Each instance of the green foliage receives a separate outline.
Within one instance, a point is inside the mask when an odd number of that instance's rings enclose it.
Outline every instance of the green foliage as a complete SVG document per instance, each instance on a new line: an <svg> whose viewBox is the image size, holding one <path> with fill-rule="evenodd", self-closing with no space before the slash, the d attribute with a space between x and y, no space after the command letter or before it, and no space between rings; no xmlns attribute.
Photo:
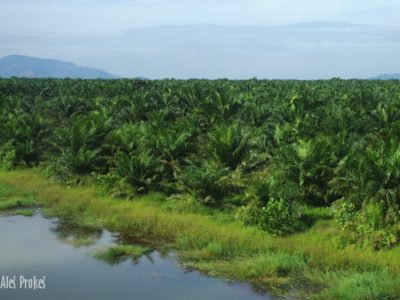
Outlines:
<svg viewBox="0 0 400 300"><path fill-rule="evenodd" d="M5 169L10 170L17 165L17 158L16 151L13 146L11 142L9 142L5 144L0 148L0 166Z"/></svg>
<svg viewBox="0 0 400 300"><path fill-rule="evenodd" d="M282 235L290 233L294 231L295 221L294 210L292 204L282 199L276 200L272 198L268 202L266 206L262 207L260 217L260 224L263 229L273 234Z"/></svg>
<svg viewBox="0 0 400 300"><path fill-rule="evenodd" d="M129 245L117 244L109 247L105 249L100 250L94 253L94 257L99 260L104 261L112 265L115 265L129 257L134 261L136 260L149 251L148 249L138 245Z"/></svg>
<svg viewBox="0 0 400 300"><path fill-rule="evenodd" d="M230 125L223 124L210 131L208 135L208 143L206 144L209 149L209 151L215 159L233 170L237 168L241 164L245 163L246 156L249 152L250 146L250 135L249 131L241 126L237 123Z"/></svg>
<svg viewBox="0 0 400 300"><path fill-rule="evenodd" d="M288 232L298 217L293 217L292 206L328 207L340 199L353 206L354 212L343 212L339 218L351 218L354 213L360 229L344 231L350 235L358 232L357 242L365 240L360 236L376 235L376 248L389 246L393 243L382 238L386 233L394 241L395 229L400 220L400 85L393 81L331 80L327 81L209 80L157 80L153 81L115 80L0 79L0 93L2 100L0 111L0 165L4 168L43 165L53 174L69 181L81 181L86 176L90 176L118 195L129 196L133 193L147 193L155 190L169 195L189 192L202 203L231 209L233 205L243 209L245 224L259 224L279 234ZM371 202L379 206L379 218L366 208ZM288 228L275 228L280 221L287 224ZM376 220L376 224L367 222L368 217Z"/></svg>
<svg viewBox="0 0 400 300"><path fill-rule="evenodd" d="M252 200L252 201L247 204L247 205L240 208L237 213L238 218L242 221L244 225L260 225L260 221L262 220L262 209L259 202L256 200Z"/></svg>
<svg viewBox="0 0 400 300"><path fill-rule="evenodd" d="M350 243L354 243L363 247L368 247L377 250L390 248L396 246L399 242L399 238L400 228L396 225L392 223L392 225L386 220L381 206L377 204L373 203L366 204L360 211L355 208L354 204L344 202L337 210L335 215L337 220L342 227L342 229L348 232L345 242Z"/></svg>
<svg viewBox="0 0 400 300"><path fill-rule="evenodd" d="M336 219L342 227L343 231L350 227L352 227L356 220L355 219L357 214L357 210L354 204L350 202L344 202L336 209L335 213L335 217Z"/></svg>
<svg viewBox="0 0 400 300"><path fill-rule="evenodd" d="M2 200L0 202L0 211L13 209L27 207L35 206L37 204L36 203L33 199L29 198L10 198L12 199Z"/></svg>
<svg viewBox="0 0 400 300"><path fill-rule="evenodd" d="M77 117L69 120L72 124L68 127L60 127L55 130L51 140L51 146L47 154L50 158L53 170L55 174L64 174L68 176L73 175L82 175L89 174L93 172L103 173L108 169L107 148L105 142L111 129L111 121L106 115L104 111L95 111L83 117Z"/></svg>
<svg viewBox="0 0 400 300"><path fill-rule="evenodd" d="M386 269L381 270L361 272L329 272L325 274L321 274L321 272L315 272L313 277L328 288L314 298L318 299L343 299L347 300L360 299L374 299L378 300L383 299L394 299L398 298L400 280L399 277L391 273Z"/></svg>
<svg viewBox="0 0 400 300"><path fill-rule="evenodd" d="M220 204L224 196L230 195L231 183L224 183L223 179L228 173L228 168L221 166L217 164L211 164L206 162L199 166L190 166L186 168L182 176L183 183L189 190L194 195L202 202L206 204L216 205Z"/></svg>
<svg viewBox="0 0 400 300"><path fill-rule="evenodd" d="M237 215L245 225L257 225L262 229L274 235L282 236L293 232L296 230L298 217L292 203L279 199L270 198L265 205L261 205L258 200L253 200L245 206L239 209Z"/></svg>
<svg viewBox="0 0 400 300"><path fill-rule="evenodd" d="M21 209L26 208L32 207L37 205L36 201L34 200L32 196L27 194L24 192L9 186L0 184L0 212L6 211L9 215L10 213L21 214L28 214L26 210Z"/></svg>
<svg viewBox="0 0 400 300"><path fill-rule="evenodd" d="M334 145L335 140L327 136L318 135L317 137L307 141L303 140L299 140L297 146L297 153L299 160L299 166L300 172L299 177L300 185L303 189L303 196L308 203L315 205L324 205L328 204L333 200L329 192L328 182L334 177L333 170L338 161L336 154L337 145Z"/></svg>
<svg viewBox="0 0 400 300"><path fill-rule="evenodd" d="M135 155L130 155L119 151L115 158L115 172L129 185L134 187L137 192L147 192L151 189L157 190L160 186L162 167L161 162L156 159L150 152L142 152Z"/></svg>
<svg viewBox="0 0 400 300"><path fill-rule="evenodd" d="M46 119L42 116L36 114L32 115L16 107L14 110L0 116L0 122L2 122L2 130L0 130L0 148L1 150L0 157L4 162L5 160L8 167L12 167L20 165L31 166L35 165L39 162L40 157L47 145L48 140L47 140L49 128Z"/></svg>
<svg viewBox="0 0 400 300"><path fill-rule="evenodd" d="M340 230L332 220L320 220L306 232L284 237L274 237L256 228L245 227L232 220L226 221L233 216L227 211L218 211L213 208L202 208L199 212L200 203L194 202L197 208L182 207L178 195L172 199L158 193L134 197L135 201L118 201L100 194L96 186L69 187L55 183L38 170L20 170L0 172L0 197L28 196L33 193L38 202L46 207L46 213L82 226L72 226L73 235L71 240L71 228L62 225L57 232L58 238L77 246L86 245L101 235L101 228L107 228L113 232L121 232L125 237L146 241L160 249L168 249L172 247L178 251L180 261L186 266L201 270L211 275L252 283L256 287L278 294L286 293L291 297L299 298L338 299L398 299L400 295L399 282L400 263L399 256L399 248L376 252L355 247L335 248L336 237L340 235ZM113 264L131 257L134 264L142 251L134 246L127 248L113 249L110 253L104 248L105 261ZM328 217L329 208L306 208L303 212L313 216ZM14 188L22 185L24 192Z"/></svg>

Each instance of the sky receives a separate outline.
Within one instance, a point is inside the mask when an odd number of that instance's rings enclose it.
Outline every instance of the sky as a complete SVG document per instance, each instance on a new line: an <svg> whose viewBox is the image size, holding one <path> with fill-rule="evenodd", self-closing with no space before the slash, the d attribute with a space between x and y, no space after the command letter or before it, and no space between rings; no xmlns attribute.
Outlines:
<svg viewBox="0 0 400 300"><path fill-rule="evenodd" d="M100 68L117 75L126 77L143 76L149 78L224 78L241 79L254 77L261 78L279 78L312 79L337 77L348 78L366 78L385 73L400 73L400 0L394 0L219 0L11 0L0 0L0 57L13 54L17 54L71 61L79 65Z"/></svg>

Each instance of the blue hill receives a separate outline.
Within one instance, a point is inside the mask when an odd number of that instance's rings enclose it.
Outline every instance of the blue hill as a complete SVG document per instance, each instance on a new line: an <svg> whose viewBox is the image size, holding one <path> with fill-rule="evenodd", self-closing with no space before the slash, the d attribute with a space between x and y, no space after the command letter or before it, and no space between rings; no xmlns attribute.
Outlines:
<svg viewBox="0 0 400 300"><path fill-rule="evenodd" d="M66 62L52 59L43 59L19 55L11 55L0 59L0 77L6 77L4 78L15 77L40 78L64 78L101 79L115 79L119 77L99 69L78 66L70 62Z"/></svg>

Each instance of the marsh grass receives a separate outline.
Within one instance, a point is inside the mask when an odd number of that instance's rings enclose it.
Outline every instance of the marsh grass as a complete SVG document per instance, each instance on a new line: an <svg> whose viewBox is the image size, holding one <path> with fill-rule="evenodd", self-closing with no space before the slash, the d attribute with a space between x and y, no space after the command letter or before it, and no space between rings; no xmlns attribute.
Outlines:
<svg viewBox="0 0 400 300"><path fill-rule="evenodd" d="M23 188L27 192L32 194L36 200L46 208L48 214L65 218L82 225L108 229L119 232L131 238L145 241L158 247L175 248L178 252L180 261L185 265L197 268L211 275L250 282L258 288L305 298L336 299L393 299L400 298L399 282L400 266L400 248L378 251L359 249L354 246L339 246L338 241L343 233L339 226L331 218L330 212L325 209L305 212L314 220L309 228L302 232L283 237L276 237L269 235L257 228L246 226L235 220L232 213L224 212L208 213L207 209L199 208L188 199L166 199L159 194L150 194L131 200L117 200L100 193L95 186L67 187L52 182L37 170L20 170L11 172L0 171L0 180L3 186L0 191L8 194L13 193L13 187ZM110 253L103 254L114 256L125 252L115 249Z"/></svg>
<svg viewBox="0 0 400 300"><path fill-rule="evenodd" d="M9 216L13 215L17 215L21 216L30 217L34 215L36 215L35 214L34 210L30 209L17 209L13 210L10 210L5 212L5 214Z"/></svg>
<svg viewBox="0 0 400 300"><path fill-rule="evenodd" d="M36 201L32 197L30 194L14 187L8 186L0 183L0 212L9 215L16 215L31 216L34 214L34 210L26 209L37 205Z"/></svg>
<svg viewBox="0 0 400 300"><path fill-rule="evenodd" d="M136 262L142 255L146 254L149 250L148 248L137 245L127 245L117 244L107 248L96 251L93 255L96 259L101 260L113 265L119 263L127 258L131 258L133 262Z"/></svg>
<svg viewBox="0 0 400 300"><path fill-rule="evenodd" d="M27 207L31 207L36 205L36 202L31 198L12 198L10 199L1 201L0 204L0 211L4 211L7 210L20 208Z"/></svg>
<svg viewBox="0 0 400 300"><path fill-rule="evenodd" d="M400 292L400 277L391 273L386 269L362 272L357 272L352 270L346 271L333 271L324 273L317 271L306 272L305 276L309 278L313 282L320 282L320 284L326 287L320 294L315 297L318 299L346 299L350 300L355 299L397 299Z"/></svg>
<svg viewBox="0 0 400 300"><path fill-rule="evenodd" d="M18 197L28 197L30 194L27 192L14 186L12 186L5 184L0 183L0 201L6 200L7 198ZM4 173L4 171L2 170L0 171Z"/></svg>

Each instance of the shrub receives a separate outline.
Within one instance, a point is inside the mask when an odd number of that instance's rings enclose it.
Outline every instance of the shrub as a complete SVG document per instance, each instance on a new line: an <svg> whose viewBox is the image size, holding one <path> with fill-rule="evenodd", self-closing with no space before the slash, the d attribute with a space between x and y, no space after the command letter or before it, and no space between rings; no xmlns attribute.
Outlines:
<svg viewBox="0 0 400 300"><path fill-rule="evenodd" d="M357 210L354 204L350 202L343 202L335 211L335 217L338 222L342 227L343 231L344 230L350 229L354 227L354 223L357 215Z"/></svg>
<svg viewBox="0 0 400 300"><path fill-rule="evenodd" d="M345 244L352 244L354 243L362 247L369 248L376 250L392 248L399 243L399 229L396 225L388 223L388 222L381 206L375 203L366 204L361 210L357 210L353 204L345 202L341 204L335 212L335 217L347 235L344 240Z"/></svg>
<svg viewBox="0 0 400 300"><path fill-rule="evenodd" d="M274 235L285 235L295 231L296 221L293 204L282 199L277 200L271 197L265 206L261 205L260 201L256 200L250 201L249 204L239 209L237 215L245 225L257 225L264 230Z"/></svg>
<svg viewBox="0 0 400 300"><path fill-rule="evenodd" d="M6 143L4 146L0 147L0 166L8 170L11 169L16 166L17 162L17 157L15 148L13 147L11 143Z"/></svg>
<svg viewBox="0 0 400 300"><path fill-rule="evenodd" d="M240 208L237 213L237 217L242 221L244 225L259 225L261 219L261 215L262 209L261 209L259 201L255 200L251 200L247 205Z"/></svg>
<svg viewBox="0 0 400 300"><path fill-rule="evenodd" d="M294 231L295 223L295 219L294 215L293 206L290 202L285 201L282 199L276 200L272 198L268 201L267 205L262 208L260 216L260 224L263 229L273 234L278 235L284 235L290 233Z"/></svg>

